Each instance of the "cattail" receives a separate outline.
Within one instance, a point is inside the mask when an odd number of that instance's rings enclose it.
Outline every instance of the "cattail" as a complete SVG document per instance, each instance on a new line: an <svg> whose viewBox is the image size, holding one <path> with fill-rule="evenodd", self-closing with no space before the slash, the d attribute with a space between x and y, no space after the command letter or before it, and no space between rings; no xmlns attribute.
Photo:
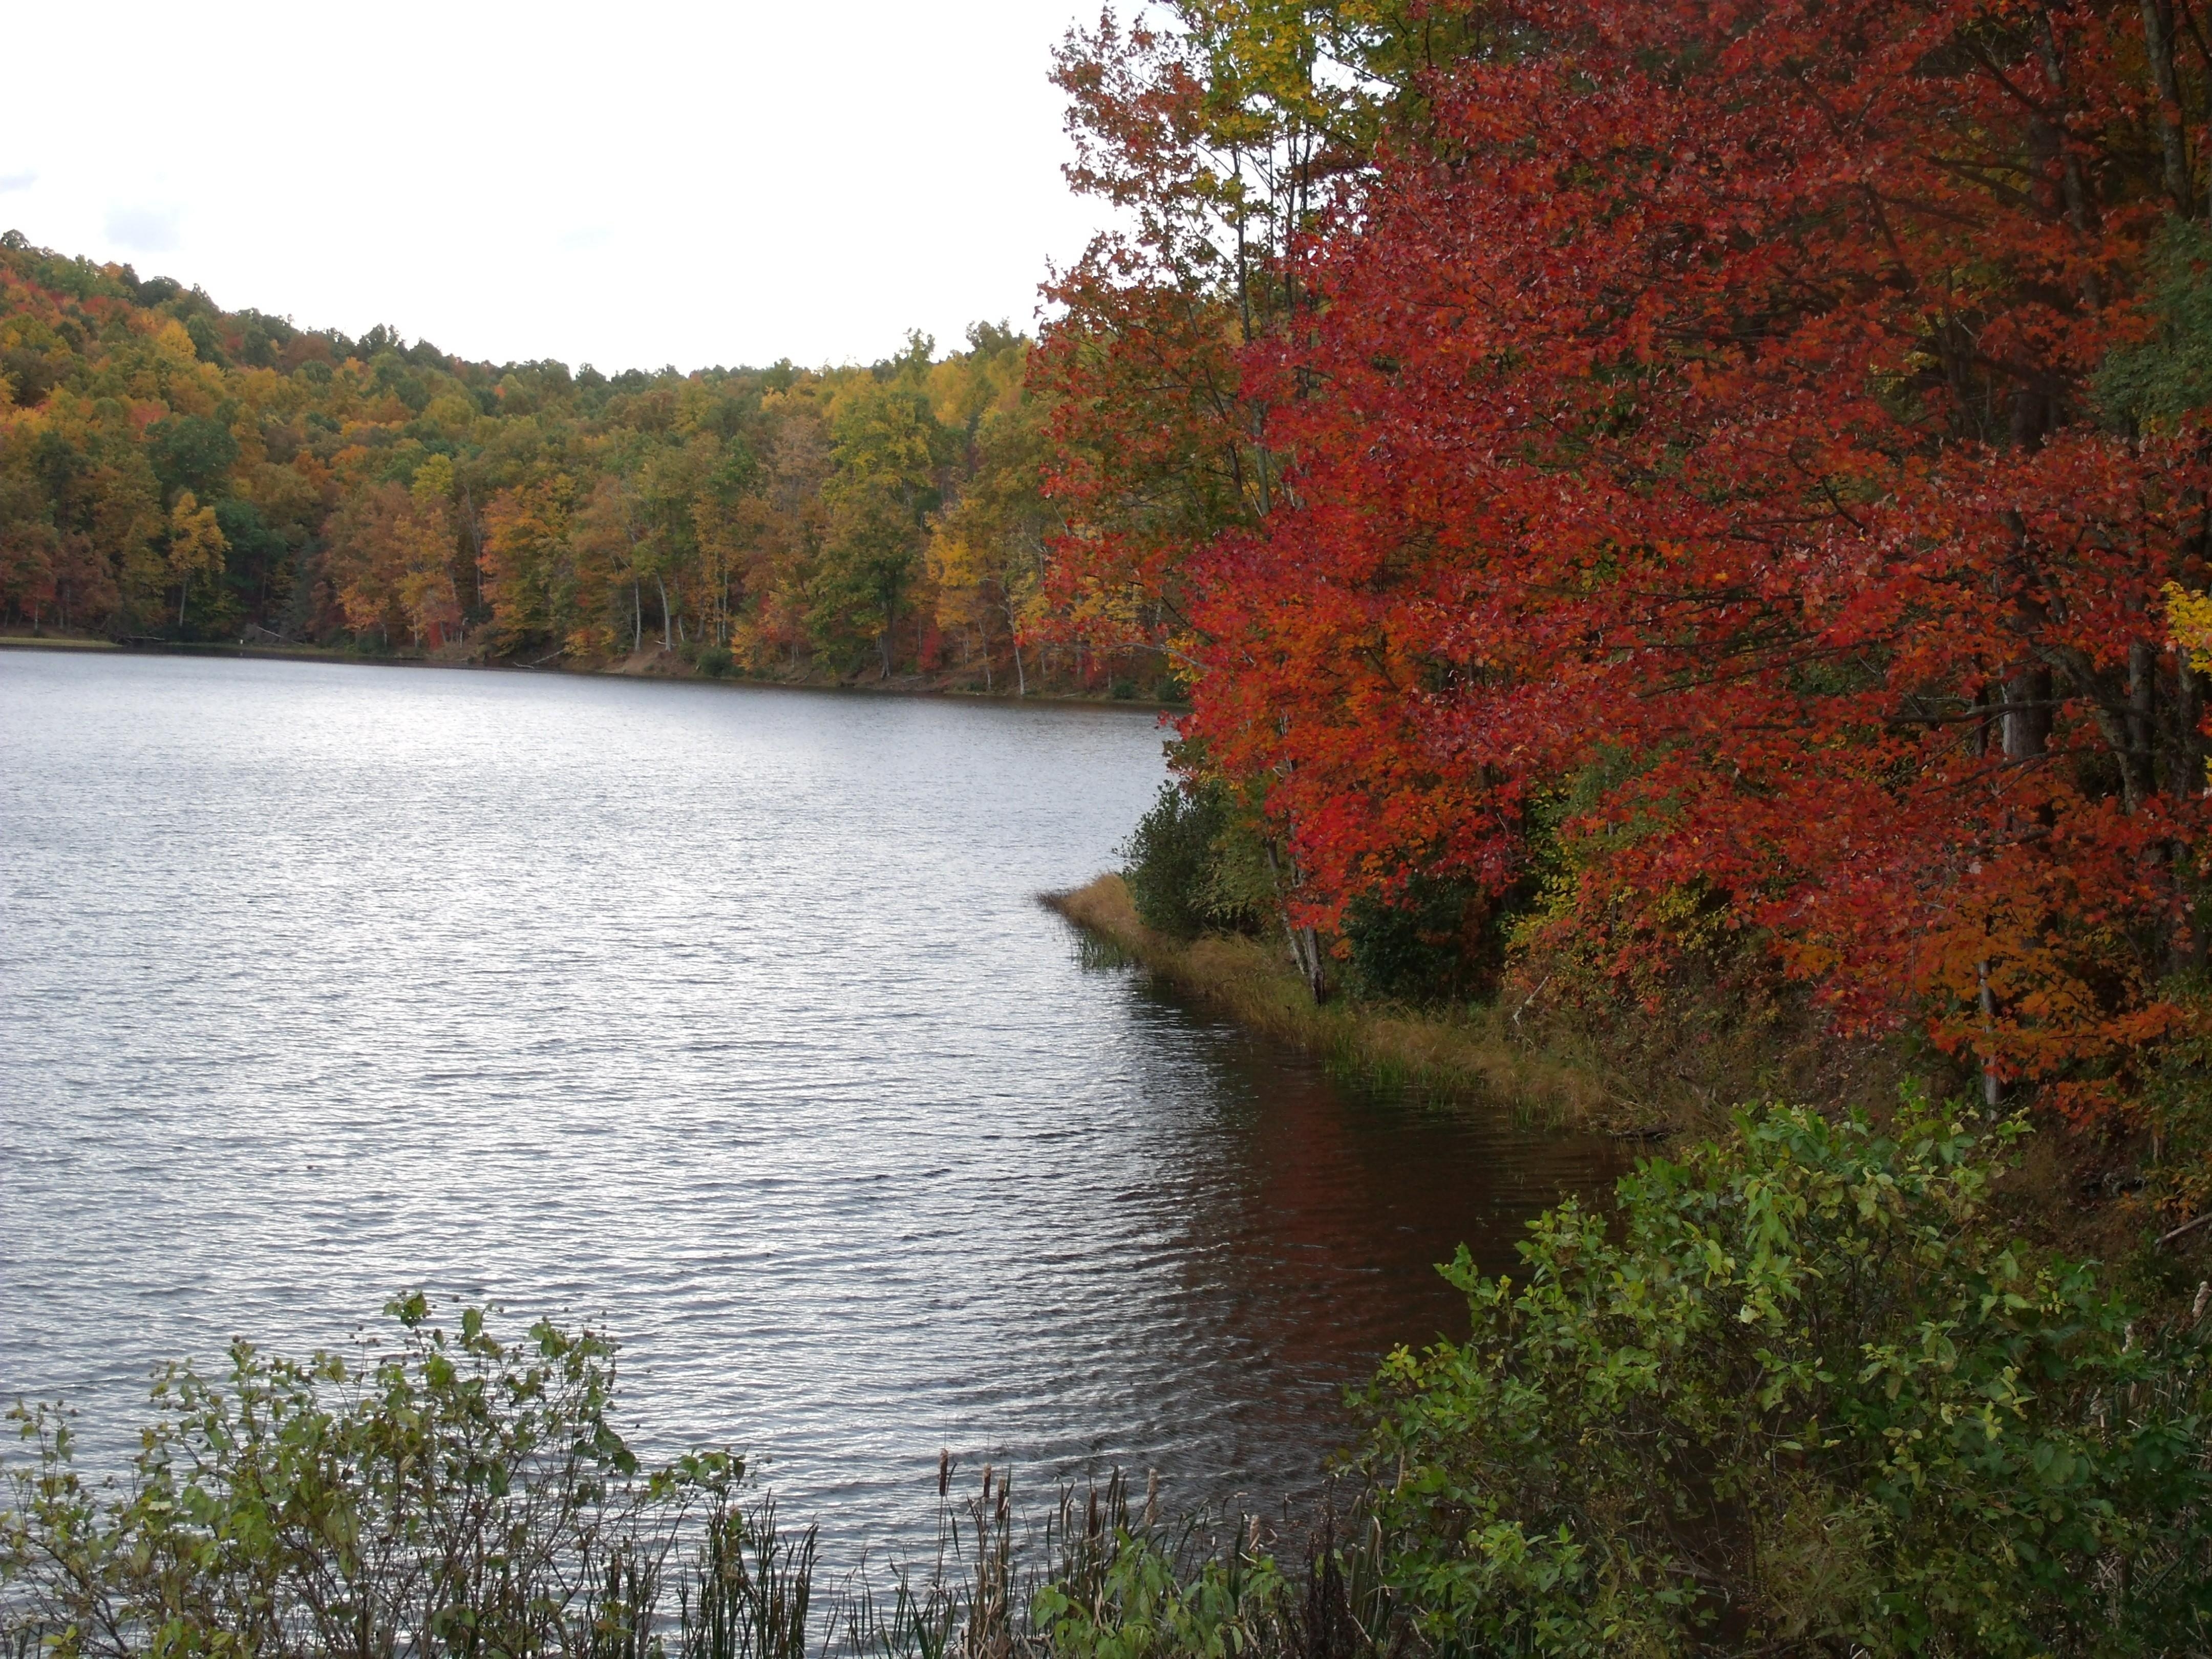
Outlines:
<svg viewBox="0 0 2212 1659"><path fill-rule="evenodd" d="M941 1499L948 1494L951 1462L949 1448L941 1449L937 1480L937 1490Z"/></svg>

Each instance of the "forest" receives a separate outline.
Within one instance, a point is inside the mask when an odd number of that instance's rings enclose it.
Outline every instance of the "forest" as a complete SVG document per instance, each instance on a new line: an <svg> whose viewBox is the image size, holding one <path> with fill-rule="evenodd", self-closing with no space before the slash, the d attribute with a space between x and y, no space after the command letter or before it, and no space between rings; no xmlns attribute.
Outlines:
<svg viewBox="0 0 2212 1659"><path fill-rule="evenodd" d="M1150 934L1249 944L1307 1001L1483 1024L1501 1043L1584 1047L1667 1110L1613 1210L1554 1209L1500 1278L1457 1261L1467 1336L1390 1355L1358 1405L1358 1504L1320 1524L1301 1577L1241 1532L1202 1560L1151 1525L1089 1523L1095 1548L1012 1613L1004 1587L870 1650L1042 1655L2178 1654L2212 1648L2212 15L2185 0L1176 0L1072 32L1054 63L1085 191L1115 225L1050 279L1035 342L987 327L945 359L924 338L873 368L627 374L465 364L384 331L347 341L9 241L0 258L0 592L15 623L156 641L252 635L586 667L658 651L709 672L1116 689L1179 701L1172 783L1128 844L1127 894ZM162 1504L101 1511L52 1454L46 1540L92 1540L161 1594L191 1553ZM47 1540L54 1621L110 1589Z"/></svg>
<svg viewBox="0 0 2212 1659"><path fill-rule="evenodd" d="M463 362L380 325L356 340L252 311L226 313L199 290L34 248L14 232L0 239L0 622L21 631L99 635L130 641L335 645L379 654L845 681L902 679L1018 696L1036 687L1149 696L1163 688L1157 653L1113 654L1038 634L1042 581L1058 520L1043 492L1043 410L1024 386L1030 341L1000 325L972 327L964 349L939 358L926 337L870 368L601 374L549 361L495 367Z"/></svg>

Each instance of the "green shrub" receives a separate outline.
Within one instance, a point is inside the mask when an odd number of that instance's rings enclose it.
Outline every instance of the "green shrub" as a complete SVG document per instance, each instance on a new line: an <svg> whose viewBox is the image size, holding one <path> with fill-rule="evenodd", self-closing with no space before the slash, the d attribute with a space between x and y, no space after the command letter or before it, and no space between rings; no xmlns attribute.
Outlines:
<svg viewBox="0 0 2212 1659"><path fill-rule="evenodd" d="M715 1632L743 1632L751 1659L805 1659L814 1534L779 1534L771 1504L738 1504L742 1465L724 1453L699 1453L644 1471L611 1424L614 1346L604 1336L539 1324L510 1344L495 1340L478 1310L465 1310L457 1331L435 1327L419 1293L389 1305L402 1328L395 1346L287 1361L238 1344L222 1383L173 1365L155 1385L159 1415L123 1484L89 1486L74 1468L66 1419L48 1407L13 1412L31 1455L0 1463L0 1649L64 1656L404 1654L728 1654Z"/></svg>
<svg viewBox="0 0 2212 1659"><path fill-rule="evenodd" d="M2157 331L2149 337L2116 349L2092 381L2094 397L2106 419L2121 430L2167 429L2212 404L2212 237L2202 225L2169 216L2154 236L2151 247L2149 312Z"/></svg>
<svg viewBox="0 0 2212 1659"><path fill-rule="evenodd" d="M1546 1216L1523 1246L1523 1280L1482 1278L1462 1253L1449 1273L1469 1297L1474 1327L1468 1342L1391 1356L1368 1398L1391 1578L1429 1641L1454 1652L1553 1654L1837 1652L1990 1655L2201 1653L2212 1645L2212 1564L2207 1563L2205 1342L2196 1319L2157 1330L2103 1291L2089 1267L2039 1257L2001 1227L1988 1206L2008 1128L1979 1134L1911 1107L1893 1133L1778 1108L1679 1163L1654 1159L1621 1183L1619 1224L1570 1203Z"/></svg>
<svg viewBox="0 0 2212 1659"><path fill-rule="evenodd" d="M1124 875L1137 915L1147 927L1176 938L1194 938L1206 923L1206 893L1212 867L1212 843L1224 820L1221 793L1218 787L1188 790L1172 781L1163 784L1153 805L1143 817L1121 851L1126 861Z"/></svg>
<svg viewBox="0 0 2212 1659"><path fill-rule="evenodd" d="M1150 928L1186 940L1211 927L1231 932L1255 932L1273 920L1275 905L1273 886L1260 833L1237 813L1228 790L1217 781L1188 787L1171 781L1163 785L1158 797L1121 849L1124 878L1139 918Z"/></svg>
<svg viewBox="0 0 2212 1659"><path fill-rule="evenodd" d="M1285 1580L1273 1557L1250 1547L1242 1534L1231 1547L1197 1559L1182 1559L1151 1534L1118 1533L1097 1570L1078 1583L1061 1578L1039 1587L1027 1608L1042 1651L1056 1659L1148 1659L1148 1656L1189 1656L1191 1659L1225 1659L1255 1652L1279 1652L1293 1645L1281 1638L1290 1605Z"/></svg>
<svg viewBox="0 0 2212 1659"><path fill-rule="evenodd" d="M1348 905L1341 935L1346 942L1347 977L1355 994L1372 999L1415 1003L1462 997L1473 991L1481 941L1479 925L1486 910L1481 890L1473 884L1417 876L1393 901L1362 896Z"/></svg>
<svg viewBox="0 0 2212 1659"><path fill-rule="evenodd" d="M699 672L708 678L720 678L730 673L734 665L734 655L729 648L720 646L708 646L699 648L695 662Z"/></svg>

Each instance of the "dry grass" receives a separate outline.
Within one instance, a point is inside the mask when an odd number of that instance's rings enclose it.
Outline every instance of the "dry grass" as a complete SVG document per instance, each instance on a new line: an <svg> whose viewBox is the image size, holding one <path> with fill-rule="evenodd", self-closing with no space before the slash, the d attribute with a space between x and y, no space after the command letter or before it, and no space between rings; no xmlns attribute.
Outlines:
<svg viewBox="0 0 2212 1659"><path fill-rule="evenodd" d="M1672 988L1659 1007L1579 1007L1551 997L1505 998L1500 1006L1424 1012L1364 1006L1346 999L1316 1007L1283 949L1272 941L1210 935L1185 945L1143 926L1119 875L1107 875L1044 902L1112 951L1142 963L1167 983L1250 1027L1322 1057L1335 1069L1360 1078L1449 1094L1480 1093L1554 1123L1680 1145L1723 1133L1738 1109L1774 1100L1887 1117L1909 1079L1936 1099L1965 1098L1975 1080L1942 1057L1901 1042L1839 1041L1800 1004L1692 979ZM2138 1188L2147 1145L2070 1133L2046 1121L2002 1182L2001 1204L2022 1236L2069 1256L2119 1262L2140 1255L2149 1212ZM2191 1293L2203 1273L2186 1261L2212 1261L2212 1229L2182 1251L2160 1255L2178 1275L2172 1294Z"/></svg>
<svg viewBox="0 0 2212 1659"><path fill-rule="evenodd" d="M1560 1122L1613 1128L1641 1127L1649 1118L1595 1072L1553 1054L1516 1034L1509 1013L1495 1008L1433 1015L1365 1006L1345 1000L1314 1005L1283 948L1249 938L1208 935L1186 944L1150 929L1138 918L1121 877L1108 873L1073 891L1043 896L1043 902L1075 925L1117 948L1180 990L1218 1008L1243 1024L1324 1058L1335 1068L1375 1081L1441 1093L1475 1091Z"/></svg>

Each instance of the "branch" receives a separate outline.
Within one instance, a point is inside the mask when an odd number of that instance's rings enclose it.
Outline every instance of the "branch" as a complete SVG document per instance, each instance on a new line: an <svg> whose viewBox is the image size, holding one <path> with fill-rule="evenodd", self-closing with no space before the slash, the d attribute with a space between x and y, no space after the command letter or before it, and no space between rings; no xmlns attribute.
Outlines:
<svg viewBox="0 0 2212 1659"><path fill-rule="evenodd" d="M2212 1212L2208 1212L2192 1220L2177 1226L2160 1237L2156 1242L2156 1246L2162 1246L2181 1237L2212 1222Z"/></svg>

